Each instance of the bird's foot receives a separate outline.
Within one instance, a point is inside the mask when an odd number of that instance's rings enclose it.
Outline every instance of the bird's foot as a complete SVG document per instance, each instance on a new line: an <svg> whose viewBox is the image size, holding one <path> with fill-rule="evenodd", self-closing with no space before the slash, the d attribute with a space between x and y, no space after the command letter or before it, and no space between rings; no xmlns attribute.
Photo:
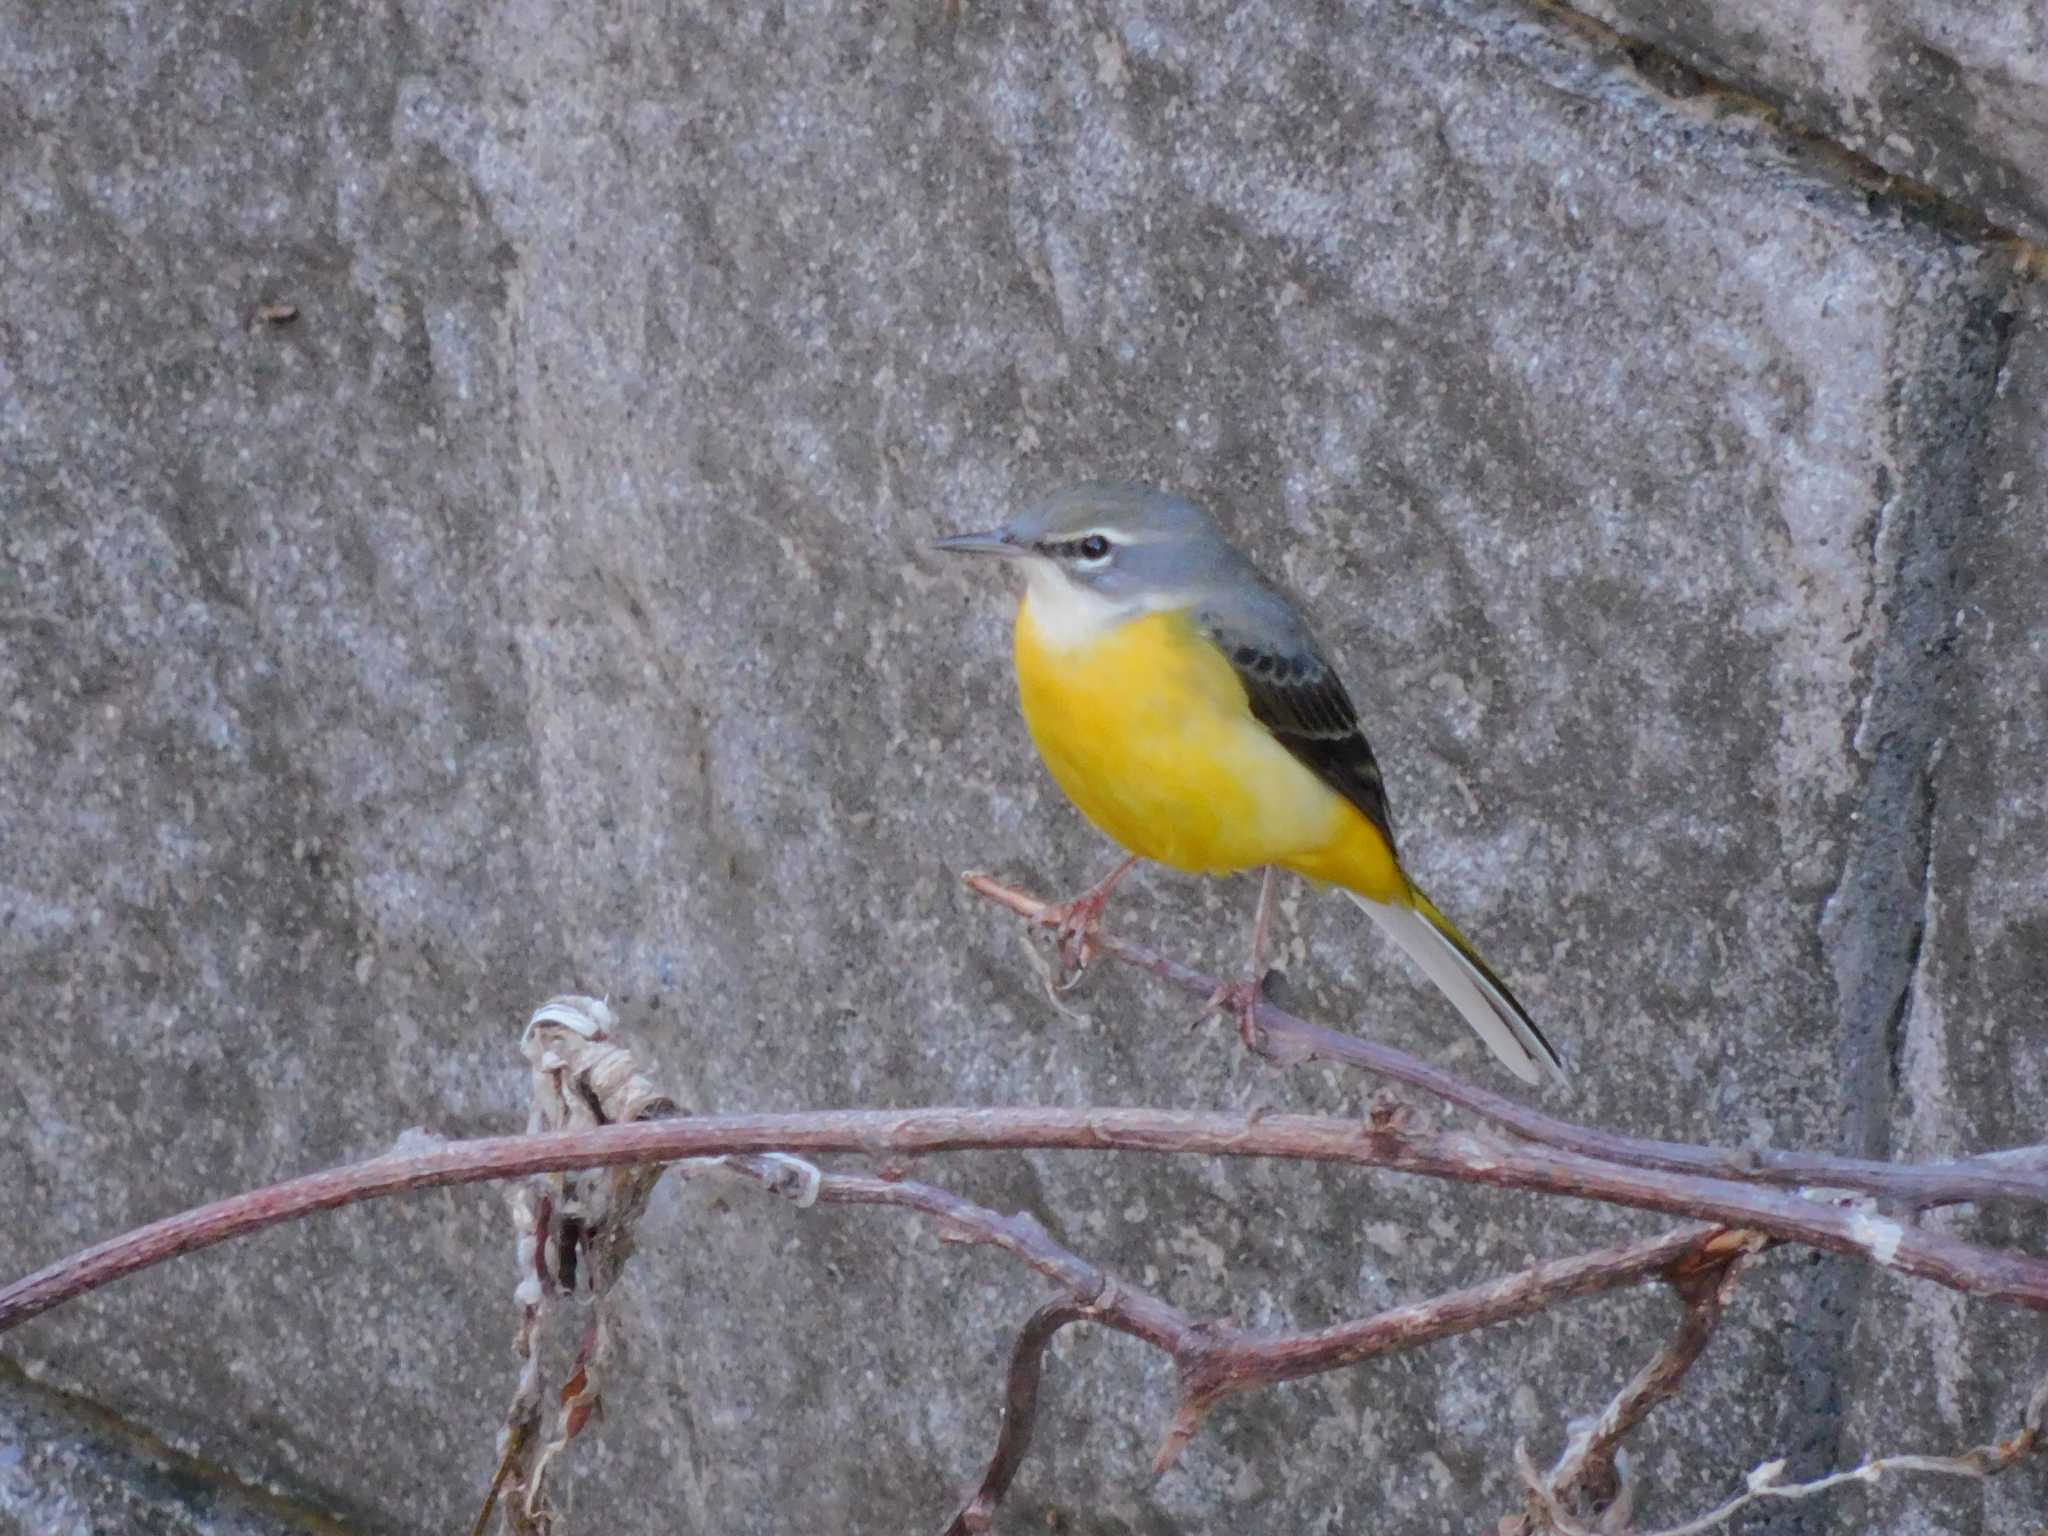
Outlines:
<svg viewBox="0 0 2048 1536"><path fill-rule="evenodd" d="M1052 925L1057 957L1052 985L1056 991L1064 993L1077 984L1096 952L1095 939L1108 893L1099 889L1045 909L1040 918Z"/></svg>
<svg viewBox="0 0 2048 1536"><path fill-rule="evenodd" d="M1264 1038L1256 1018L1266 972L1263 960L1269 937L1275 890L1275 867L1269 865L1262 870L1260 895L1255 917L1250 955L1242 978L1236 982L1219 984L1193 1022L1197 1026L1215 1014L1227 1012L1236 1021L1241 1041L1249 1051L1260 1053Z"/></svg>
<svg viewBox="0 0 2048 1536"><path fill-rule="evenodd" d="M1255 1015L1262 998L1262 977L1249 977L1220 985L1210 996L1194 1023L1198 1025L1215 1015L1226 1014L1235 1021L1242 1042L1248 1050L1258 1051L1263 1037Z"/></svg>
<svg viewBox="0 0 2048 1536"><path fill-rule="evenodd" d="M1058 959L1052 983L1055 992L1067 992L1078 982L1097 951L1095 941L1103 912L1115 887L1137 861L1131 857L1102 881L1074 898L1044 908L1037 920L1052 927Z"/></svg>

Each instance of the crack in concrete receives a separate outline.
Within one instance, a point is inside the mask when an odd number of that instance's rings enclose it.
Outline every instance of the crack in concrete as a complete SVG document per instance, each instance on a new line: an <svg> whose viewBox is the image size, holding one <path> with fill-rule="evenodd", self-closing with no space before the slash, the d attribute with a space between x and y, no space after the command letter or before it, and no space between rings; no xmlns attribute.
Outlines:
<svg viewBox="0 0 2048 1536"><path fill-rule="evenodd" d="M1945 740L1938 734L1927 745L1920 778L1921 861L1918 881L1919 900L1916 918L1907 937L1903 984L1886 1028L1883 1044L1887 1073L1886 1096L1895 1107L1905 1072L1904 1055L1908 1022L1914 1005L1926 937L1932 920L1934 843L1937 803L1936 774Z"/></svg>
<svg viewBox="0 0 2048 1536"><path fill-rule="evenodd" d="M367 1515L361 1524L346 1524L332 1514L246 1480L218 1464L182 1450L104 1403L36 1379L10 1358L0 1354L0 1431L11 1425L32 1425L39 1432L31 1436L45 1456L53 1445L88 1463L116 1494L117 1507L124 1518L145 1517L148 1527L273 1532L278 1536L360 1536L383 1527ZM15 1510L0 1488L0 1527ZM89 1513L74 1503L58 1506L75 1513ZM38 1503L32 1513L47 1514L52 1506Z"/></svg>
<svg viewBox="0 0 2048 1536"><path fill-rule="evenodd" d="M1632 36L1559 0L1519 0L1520 4L1604 54L1620 58L1646 90L1714 125L1737 120L1770 135L1780 153L1843 183L1871 198L1873 214L1894 209L1902 218L1964 243L2000 251L2010 258L2015 276L2025 282L2048 277L2048 248L1922 180L1890 172L1874 160L1794 118L1784 106L1700 70L1657 45Z"/></svg>
<svg viewBox="0 0 2048 1536"><path fill-rule="evenodd" d="M1871 556L1878 569L1880 623L1872 648L1853 746L1868 764L1837 886L1823 907L1819 939L1836 988L1842 1145L1860 1156L1884 1157L1891 1147L1913 991L1933 901L1935 773L1948 720L1959 563L1956 554L1982 504L1982 451L1995 389L2013 335L2007 288L1955 256L1932 256L1927 276L1948 293L1900 317L1900 389L1893 408L1901 437L1936 444L1933 451L1901 467L1879 515ZM1815 1476L1842 1464L1846 1402L1857 1386L1854 1341L1871 1277L1864 1267L1823 1259L1814 1266L1783 1349L1798 1390L1779 1421L1779 1443L1796 1476ZM1759 1521L1757 1531L1792 1536L1834 1529L1828 1511L1800 1506Z"/></svg>

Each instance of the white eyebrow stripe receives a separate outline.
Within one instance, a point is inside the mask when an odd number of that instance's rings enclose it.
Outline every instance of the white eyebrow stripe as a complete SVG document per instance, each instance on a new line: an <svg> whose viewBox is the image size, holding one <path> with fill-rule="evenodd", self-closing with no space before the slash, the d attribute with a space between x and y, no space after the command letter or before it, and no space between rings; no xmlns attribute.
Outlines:
<svg viewBox="0 0 2048 1536"><path fill-rule="evenodd" d="M1099 535L1108 539L1113 545L1126 546L1154 542L1150 536L1132 533L1113 525L1097 525L1074 536L1077 540Z"/></svg>

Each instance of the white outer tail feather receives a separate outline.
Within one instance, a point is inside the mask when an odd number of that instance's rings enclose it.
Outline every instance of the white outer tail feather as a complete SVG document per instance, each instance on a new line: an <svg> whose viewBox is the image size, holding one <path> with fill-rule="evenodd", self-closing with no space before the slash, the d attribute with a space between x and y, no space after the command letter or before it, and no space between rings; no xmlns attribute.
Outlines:
<svg viewBox="0 0 2048 1536"><path fill-rule="evenodd" d="M1344 892L1419 965L1436 987L1449 999L1491 1052L1515 1075L1527 1084L1539 1085L1546 1076L1563 1082L1563 1076L1539 1043L1527 1037L1527 1027L1507 1000L1423 914L1409 905L1374 902L1349 891Z"/></svg>

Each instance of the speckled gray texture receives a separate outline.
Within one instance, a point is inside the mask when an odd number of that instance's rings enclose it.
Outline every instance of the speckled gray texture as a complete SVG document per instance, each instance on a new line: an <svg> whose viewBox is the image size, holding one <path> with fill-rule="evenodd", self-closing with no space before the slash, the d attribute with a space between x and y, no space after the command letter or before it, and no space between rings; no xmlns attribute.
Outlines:
<svg viewBox="0 0 2048 1536"><path fill-rule="evenodd" d="M331 1521L220 1478L217 1472L170 1451L92 1407L40 1389L0 1369L0 1532L7 1536L265 1536L341 1536Z"/></svg>
<svg viewBox="0 0 2048 1536"><path fill-rule="evenodd" d="M1810 0L1575 0L1576 7L1730 85L1759 94L1803 124L1872 159L1891 174L1914 178L2038 242L2048 240L2048 9L2030 0L1887 0L1882 4L1814 3Z"/></svg>
<svg viewBox="0 0 2048 1536"><path fill-rule="evenodd" d="M35 1220L0 1224L9 1273L194 1200L382 1148L409 1125L473 1135L523 1124L516 1027L550 993L607 990L668 1087L697 1109L1020 1101L1362 1108L1365 1084L1252 1067L1222 1030L1189 1039L1185 1000L1106 974L1053 1014L1010 927L957 890L965 866L1072 889L1110 860L1030 758L1006 675L1007 593L917 546L1082 475L1144 476L1208 498L1308 603L1381 749L1411 865L1505 971L1576 1065L1574 1114L1665 1136L1848 1148L2022 1138L2026 1103L1896 1090L1895 1041L1943 853L1948 773L1999 795L2026 755L1972 757L1948 612L1998 515L2024 548L2043 478L1996 368L2039 396L2039 329L2007 335L1999 264L1810 178L1754 133L1705 127L1508 5L1297 7L1225 23L1178 8L962 7L593 9L528 0L499 7L168 7L125 24L34 6L0 29L0 412L1 966L12 1055L0 1084L0 1178ZM1039 1286L906 1224L663 1186L636 1266L609 1422L568 1463L578 1530L919 1530L978 1469L994 1428L999 1365ZM474 1508L512 1375L509 1229L494 1196L468 1190L333 1215L160 1269L8 1337L10 1355L210 1458L376 1530L451 1529ZM1227 1407L1164 1480L1145 1470L1171 1401L1166 1367L1121 1339L1063 1341L1013 1529L1470 1531L1513 1505L1512 1442L1545 1454L1653 1348L1672 1308L1649 1296L1604 1302ZM1195 1307L1307 1326L1646 1228L1619 1214L1329 1172L973 1158L928 1169ZM1848 1268L1763 1265L1690 1393L1637 1446L1651 1517L1701 1508L1756 1461L1865 1434L1878 1449L2009 1428L2014 1374L1949 1420L1872 1370L1867 1345L1904 1315ZM1346 904L1289 888L1280 926L1288 1001L1485 1074L1474 1043ZM1254 887L1144 875L1115 923L1217 967L1236 963ZM2024 1496L1902 1490L1891 1508L1989 1536L2020 1536ZM2037 589L1992 562L1970 598L2007 646L2037 622ZM2026 1019L1957 1004L1958 1045L2044 1065ZM2007 513L1977 471L2003 452L2017 480ZM1855 1492L1824 1506L1816 1529L1863 1530ZM2027 978L1972 970L1987 998Z"/></svg>

